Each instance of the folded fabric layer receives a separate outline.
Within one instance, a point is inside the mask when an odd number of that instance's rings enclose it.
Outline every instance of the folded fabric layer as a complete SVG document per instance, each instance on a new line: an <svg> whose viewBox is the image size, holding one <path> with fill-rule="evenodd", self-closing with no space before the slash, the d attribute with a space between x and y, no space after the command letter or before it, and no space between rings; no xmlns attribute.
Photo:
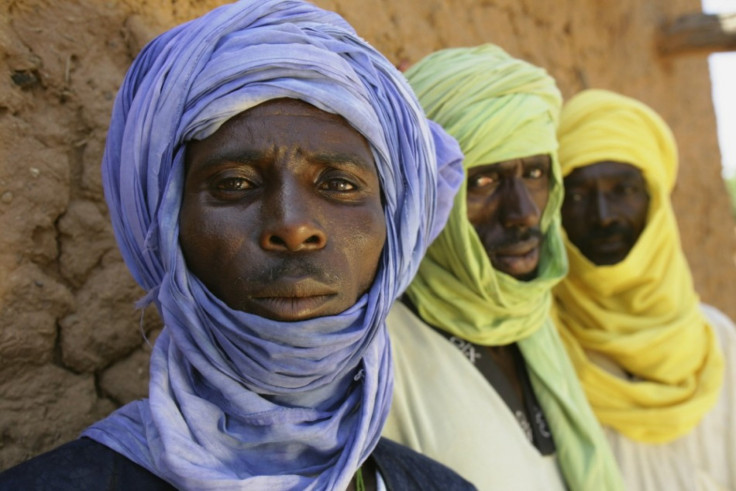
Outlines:
<svg viewBox="0 0 736 491"><path fill-rule="evenodd" d="M567 484L572 489L619 489L622 483L613 458L582 391L550 318L551 290L565 275L567 268L560 227L560 208L562 200L562 179L557 157L556 127L562 99L554 81L543 69L512 57L495 45L484 45L479 47L447 49L429 55L405 73L428 115L457 139L466 157L463 164L466 169L540 154L550 155L552 161L549 198L541 219L543 238L537 277L530 281L521 281L494 269L467 215L465 188L458 193L446 227L430 247L415 280L406 291L423 320L458 337L480 345L497 346L518 342L527 365L534 389L552 429L561 468Z"/></svg>
<svg viewBox="0 0 736 491"><path fill-rule="evenodd" d="M646 227L625 259L614 265L598 266L592 263L565 236L565 243L570 263L570 275L555 288L556 310L560 332L596 415L601 422L635 440L652 443L671 441L690 431L714 404L720 392L723 375L723 361L714 332L701 311L689 268L680 243L679 233L670 198L677 176L677 149L671 130L655 112L639 101L604 90L592 89L577 94L563 108L559 130L561 167L565 176L580 167L603 161L627 163L640 169L647 183L650 200ZM610 373L590 360L590 351L603 355L633 377L625 380Z"/></svg>
<svg viewBox="0 0 736 491"><path fill-rule="evenodd" d="M193 489L344 489L357 469L375 447L389 407L392 384L390 356L384 324L390 305L409 283L430 240L441 230L462 176L458 143L428 122L403 77L384 57L360 39L342 17L298 0L247 0L218 8L204 16L166 32L147 45L131 66L115 102L103 163L105 191L118 244L133 275L159 309L165 325L152 354L149 399L127 405L83 433L117 451L180 488ZM372 287L355 305L339 315L296 322L278 322L228 308L188 271L178 241L186 141L205 139L230 118L261 103L278 98L295 98L345 118L370 144L382 186L387 233L383 255Z"/></svg>

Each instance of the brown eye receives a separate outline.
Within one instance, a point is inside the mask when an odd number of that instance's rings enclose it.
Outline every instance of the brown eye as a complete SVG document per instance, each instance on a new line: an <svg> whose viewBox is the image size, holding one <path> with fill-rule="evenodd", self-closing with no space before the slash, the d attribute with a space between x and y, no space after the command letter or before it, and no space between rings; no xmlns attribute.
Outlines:
<svg viewBox="0 0 736 491"><path fill-rule="evenodd" d="M247 189L253 187L251 183L246 179L242 178L228 178L219 180L216 184L216 188L221 191L239 191Z"/></svg>
<svg viewBox="0 0 736 491"><path fill-rule="evenodd" d="M480 188L492 186L496 183L496 179L494 177L486 175L481 175L476 177L475 177L469 181L469 187L474 188Z"/></svg>
<svg viewBox="0 0 736 491"><path fill-rule="evenodd" d="M344 192L349 192L354 191L358 188L354 184L344 179L338 178L330 179L322 184L322 188L329 191Z"/></svg>
<svg viewBox="0 0 736 491"><path fill-rule="evenodd" d="M542 178L544 174L543 170L539 168L528 170L527 177L533 179L538 179Z"/></svg>
<svg viewBox="0 0 736 491"><path fill-rule="evenodd" d="M641 190L639 186L635 185L622 185L619 190L619 194L626 196L632 196L638 194Z"/></svg>
<svg viewBox="0 0 736 491"><path fill-rule="evenodd" d="M579 203L583 201L584 199L584 194L580 192L572 191L570 191L566 193L566 199L574 203Z"/></svg>

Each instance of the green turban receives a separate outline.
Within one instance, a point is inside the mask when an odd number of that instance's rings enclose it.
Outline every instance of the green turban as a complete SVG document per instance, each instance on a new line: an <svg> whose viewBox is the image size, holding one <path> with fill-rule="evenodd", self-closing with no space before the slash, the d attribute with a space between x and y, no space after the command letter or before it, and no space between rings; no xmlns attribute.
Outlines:
<svg viewBox="0 0 736 491"><path fill-rule="evenodd" d="M622 489L622 481L600 427L592 413L550 317L551 291L567 272L567 263L560 230L560 211L563 189L557 154L556 128L562 99L554 81L543 69L511 57L497 46L485 45L479 47L448 49L431 54L407 71L406 75L429 117L440 124L458 140L465 155L464 169L540 154L549 154L552 162L549 199L541 220L541 229L544 234L537 277L530 281L521 281L494 269L482 244L467 216L465 186L458 193L446 227L430 247L407 294L425 321L456 336L481 345L503 345L519 342L537 396L553 431L560 467L570 489Z"/></svg>

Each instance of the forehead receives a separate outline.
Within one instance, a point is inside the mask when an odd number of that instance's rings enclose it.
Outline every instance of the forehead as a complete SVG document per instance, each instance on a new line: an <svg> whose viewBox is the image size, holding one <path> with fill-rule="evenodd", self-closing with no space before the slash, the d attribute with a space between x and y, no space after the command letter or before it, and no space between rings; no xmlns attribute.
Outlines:
<svg viewBox="0 0 736 491"><path fill-rule="evenodd" d="M343 117L335 114L324 111L306 102L296 99L280 98L265 102L244 111L232 119L247 117L253 119L267 118L276 116L295 117L303 117L332 122L339 125L344 125L350 127Z"/></svg>
<svg viewBox="0 0 736 491"><path fill-rule="evenodd" d="M525 167L530 167L551 166L551 157L547 154L539 154L521 158L513 159L487 164L482 164L468 169L468 174L474 174L490 172L502 172L506 170L514 170L518 164L522 164Z"/></svg>
<svg viewBox="0 0 736 491"><path fill-rule="evenodd" d="M566 185L576 185L583 184L594 181L628 181L632 180L643 181L644 177L640 169L630 164L621 162L609 161L601 161L589 165L576 168L564 179Z"/></svg>
<svg viewBox="0 0 736 491"><path fill-rule="evenodd" d="M333 132L338 132L342 134L348 134L353 138L364 140L363 136L352 127L342 116L327 112L300 100L283 98L265 102L242 112L225 122L218 132L247 127L252 131L262 131L267 129L271 132L277 132L285 129L285 135L292 134L291 127L298 126L316 127L314 133L320 134L324 137L317 140L314 144L320 144Z"/></svg>
<svg viewBox="0 0 736 491"><path fill-rule="evenodd" d="M352 162L365 165L375 171L375 165L370 147L366 139L341 116L323 111L308 103L294 99L277 99L266 102L242 112L228 120L214 133L203 140L190 142L187 146L187 157L189 162L206 162L214 160L242 157L253 157L283 147L297 147L302 154Z"/></svg>

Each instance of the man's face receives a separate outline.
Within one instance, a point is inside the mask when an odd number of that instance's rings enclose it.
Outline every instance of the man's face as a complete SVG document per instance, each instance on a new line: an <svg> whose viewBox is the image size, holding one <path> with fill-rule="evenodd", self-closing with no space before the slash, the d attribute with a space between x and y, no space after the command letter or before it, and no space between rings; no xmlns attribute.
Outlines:
<svg viewBox="0 0 736 491"><path fill-rule="evenodd" d="M232 118L209 138L188 143L186 151L187 170L180 219L180 243L189 269L219 298L232 308L275 320L292 321L337 314L349 308L372 285L386 237L386 227L381 198L380 183L368 142L342 118L296 100L280 99L259 105Z"/></svg>
<svg viewBox="0 0 736 491"><path fill-rule="evenodd" d="M468 170L467 187L467 205L468 219L474 227L485 249L494 268L518 279L526 281L535 278L539 260L539 253L543 238L540 228L540 221L548 200L551 160L549 155L536 155L528 157L474 167Z"/></svg>
<svg viewBox="0 0 736 491"><path fill-rule="evenodd" d="M562 208L562 222L569 239L580 251L583 255L596 265L610 265L618 263L626 257L638 239L646 224L649 202L646 182L640 170L631 165L618 162L606 161L575 169L564 179L565 197Z"/></svg>

